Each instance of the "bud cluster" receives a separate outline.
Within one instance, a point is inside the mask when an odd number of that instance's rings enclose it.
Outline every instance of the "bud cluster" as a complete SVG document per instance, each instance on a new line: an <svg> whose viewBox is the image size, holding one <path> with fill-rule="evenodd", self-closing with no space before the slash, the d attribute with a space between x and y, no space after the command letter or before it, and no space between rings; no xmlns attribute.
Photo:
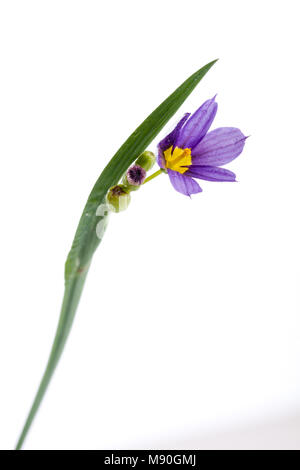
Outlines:
<svg viewBox="0 0 300 470"><path fill-rule="evenodd" d="M114 185L108 192L107 197L107 201L110 206L111 210L115 212L119 212L125 210L128 206L130 202L131 198L130 193L137 190L144 182L146 178L147 171L151 169L155 163L155 155L149 151L145 151L139 156L133 165L127 170L122 179L122 184Z"/></svg>

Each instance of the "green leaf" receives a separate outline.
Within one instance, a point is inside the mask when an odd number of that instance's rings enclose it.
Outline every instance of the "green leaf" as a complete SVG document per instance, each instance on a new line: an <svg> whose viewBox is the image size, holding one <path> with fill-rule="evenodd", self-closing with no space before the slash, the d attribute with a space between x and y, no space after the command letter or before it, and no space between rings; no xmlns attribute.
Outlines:
<svg viewBox="0 0 300 470"><path fill-rule="evenodd" d="M93 255L101 240L96 233L96 228L99 221L106 223L107 214L97 215L97 209L101 203L105 202L105 197L109 188L118 183L123 174L134 160L144 151L173 115L216 61L216 60L206 65L192 75L161 104L156 108L125 142L110 161L96 182L91 192L81 217L70 252L65 265L65 291L58 325L55 338L47 365L37 393L17 444L16 449L21 448L33 420L61 355L72 325L86 277Z"/></svg>

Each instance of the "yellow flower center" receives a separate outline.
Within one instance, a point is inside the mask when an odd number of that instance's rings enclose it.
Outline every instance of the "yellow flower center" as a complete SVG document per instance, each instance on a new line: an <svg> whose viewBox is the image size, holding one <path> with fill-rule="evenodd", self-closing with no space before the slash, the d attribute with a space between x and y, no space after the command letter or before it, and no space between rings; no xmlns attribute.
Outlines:
<svg viewBox="0 0 300 470"><path fill-rule="evenodd" d="M182 149L177 147L173 150L173 145L164 151L164 155L166 163L166 168L176 171L182 174L188 170L188 166L191 165L192 161L191 153L191 149L189 148Z"/></svg>

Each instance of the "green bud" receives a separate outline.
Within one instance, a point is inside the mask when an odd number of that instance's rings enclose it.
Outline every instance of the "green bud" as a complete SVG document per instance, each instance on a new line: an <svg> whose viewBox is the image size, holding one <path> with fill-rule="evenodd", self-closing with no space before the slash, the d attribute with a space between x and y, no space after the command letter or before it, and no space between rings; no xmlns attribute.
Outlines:
<svg viewBox="0 0 300 470"><path fill-rule="evenodd" d="M129 190L125 185L121 184L112 187L108 192L107 197L107 201L109 205L111 210L118 213L126 209L127 209L131 199Z"/></svg>
<svg viewBox="0 0 300 470"><path fill-rule="evenodd" d="M149 151L145 151L138 157L135 163L135 165L138 165L142 167L145 171L149 171L154 165L156 161L156 159L154 153Z"/></svg>

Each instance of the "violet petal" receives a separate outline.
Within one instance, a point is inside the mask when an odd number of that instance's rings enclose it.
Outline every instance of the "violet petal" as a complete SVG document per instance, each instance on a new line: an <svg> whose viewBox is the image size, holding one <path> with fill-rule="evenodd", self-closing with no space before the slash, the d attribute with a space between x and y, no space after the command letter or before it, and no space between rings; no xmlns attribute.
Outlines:
<svg viewBox="0 0 300 470"><path fill-rule="evenodd" d="M236 181L236 175L232 172L226 169L213 166L192 165L189 169L185 174L185 175L209 181L222 182L229 181L227 182L232 182Z"/></svg>
<svg viewBox="0 0 300 470"><path fill-rule="evenodd" d="M163 139L159 142L158 147L157 163L161 168L165 168L165 166L164 151L168 149L170 147L174 145L175 140L176 140L180 130L190 115L190 113L186 113L183 117L178 123L171 133L170 133Z"/></svg>
<svg viewBox="0 0 300 470"><path fill-rule="evenodd" d="M180 130L190 115L190 113L186 113L173 130L163 139L159 142L158 146L163 152L173 145L178 135Z"/></svg>
<svg viewBox="0 0 300 470"><path fill-rule="evenodd" d="M190 196L197 193L202 192L202 190L198 183L194 180L193 179L178 172L168 169L168 174L171 182L175 190L185 195Z"/></svg>
<svg viewBox="0 0 300 470"><path fill-rule="evenodd" d="M216 114L218 105L215 101L215 97L209 100L208 100L195 112L181 129L175 143L176 146L182 148L189 148L193 149L203 138L206 134L210 127L213 121Z"/></svg>
<svg viewBox="0 0 300 470"><path fill-rule="evenodd" d="M193 164L200 165L206 165L221 166L230 162L240 155L244 147L246 137L243 134L239 129L231 127L222 127L214 130L208 133L198 145L193 149L192 154L193 159L192 160Z"/></svg>

